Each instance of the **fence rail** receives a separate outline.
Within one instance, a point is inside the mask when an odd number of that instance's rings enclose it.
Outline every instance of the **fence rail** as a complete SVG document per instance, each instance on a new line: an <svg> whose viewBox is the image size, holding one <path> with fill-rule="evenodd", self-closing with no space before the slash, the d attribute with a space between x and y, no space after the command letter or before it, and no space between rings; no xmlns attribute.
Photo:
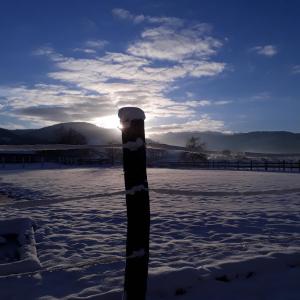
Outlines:
<svg viewBox="0 0 300 300"><path fill-rule="evenodd" d="M300 161L294 161L280 160L272 161L264 160L266 161L250 160L245 161L237 160L219 160L197 161L162 161L148 160L147 167L170 168L185 168L206 169L229 170L259 171L288 172L300 172ZM8 158L0 157L0 168L5 169L7 165L16 163L21 164L23 168L32 163L40 163L41 168L46 163L57 163L61 165L105 165L109 164L116 165L122 164L120 160L116 161L114 158L110 159L85 159L73 157L60 157L52 158L41 156L31 157L13 156Z"/></svg>
<svg viewBox="0 0 300 300"><path fill-rule="evenodd" d="M158 162L150 164L150 167L158 167L165 168L163 167L180 168L188 168L207 169L230 170L236 170L259 171L269 171L292 172L300 172L300 161L253 161L255 160L247 161L224 161L210 160L208 161L193 161L179 162L175 161L163 162Z"/></svg>

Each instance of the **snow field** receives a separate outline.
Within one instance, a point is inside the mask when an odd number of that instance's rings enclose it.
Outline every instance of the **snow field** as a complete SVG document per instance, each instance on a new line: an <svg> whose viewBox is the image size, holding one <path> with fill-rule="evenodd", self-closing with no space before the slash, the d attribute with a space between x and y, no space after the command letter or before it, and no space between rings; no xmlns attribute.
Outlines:
<svg viewBox="0 0 300 300"><path fill-rule="evenodd" d="M199 293L210 299L277 299L299 299L300 289L295 278L299 278L300 228L300 182L298 174L288 174L223 171L148 169L151 206L151 225L149 299L199 299ZM0 172L2 192L6 191L18 199L12 203L0 205L1 210L0 219L27 217L32 219L38 224L35 234L37 253L42 266L41 271L20 276L0 276L0 299L120 299L120 289L122 289L125 258L126 216L122 169L67 169L63 170L7 171Z"/></svg>

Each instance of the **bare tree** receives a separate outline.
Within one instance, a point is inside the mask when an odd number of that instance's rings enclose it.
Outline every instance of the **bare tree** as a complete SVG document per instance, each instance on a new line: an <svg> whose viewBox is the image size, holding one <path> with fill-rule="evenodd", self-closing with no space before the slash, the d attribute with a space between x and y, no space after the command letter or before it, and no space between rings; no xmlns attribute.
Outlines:
<svg viewBox="0 0 300 300"><path fill-rule="evenodd" d="M206 149L206 145L203 141L202 143L200 139L201 138L192 136L192 137L187 140L186 145L186 150L188 151L184 152L184 153L182 158L186 160L199 161L207 160L207 157L205 153Z"/></svg>
<svg viewBox="0 0 300 300"><path fill-rule="evenodd" d="M186 149L192 152L195 152L204 153L206 149L206 145L203 141L202 143L200 139L201 138L192 136L192 137L188 139L186 145Z"/></svg>

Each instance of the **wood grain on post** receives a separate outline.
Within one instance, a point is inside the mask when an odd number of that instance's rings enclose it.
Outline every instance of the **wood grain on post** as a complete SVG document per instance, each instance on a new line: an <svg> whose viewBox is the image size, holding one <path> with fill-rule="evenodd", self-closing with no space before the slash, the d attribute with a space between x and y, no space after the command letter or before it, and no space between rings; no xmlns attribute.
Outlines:
<svg viewBox="0 0 300 300"><path fill-rule="evenodd" d="M123 161L126 195L127 217L127 233L126 256L125 279L123 300L141 300L145 299L146 295L148 271L149 251L150 212L148 186L146 170L146 154L144 124L145 114L141 109L134 107L124 107L119 110L119 116L122 127Z"/></svg>

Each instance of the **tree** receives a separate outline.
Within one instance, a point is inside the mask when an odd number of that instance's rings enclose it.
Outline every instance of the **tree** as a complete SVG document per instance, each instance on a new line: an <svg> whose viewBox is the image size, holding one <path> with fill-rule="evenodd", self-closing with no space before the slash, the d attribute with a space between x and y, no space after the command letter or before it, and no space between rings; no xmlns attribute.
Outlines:
<svg viewBox="0 0 300 300"><path fill-rule="evenodd" d="M192 137L187 140L186 147L187 150L193 152L197 152L201 153L205 152L206 146L206 145L203 141L202 143L200 139L201 138L192 136Z"/></svg>
<svg viewBox="0 0 300 300"><path fill-rule="evenodd" d="M201 138L192 136L192 137L187 140L186 145L186 150L188 151L184 152L184 153L182 158L186 160L199 161L207 160L207 157L205 153L206 145L203 141L202 143L200 139Z"/></svg>

